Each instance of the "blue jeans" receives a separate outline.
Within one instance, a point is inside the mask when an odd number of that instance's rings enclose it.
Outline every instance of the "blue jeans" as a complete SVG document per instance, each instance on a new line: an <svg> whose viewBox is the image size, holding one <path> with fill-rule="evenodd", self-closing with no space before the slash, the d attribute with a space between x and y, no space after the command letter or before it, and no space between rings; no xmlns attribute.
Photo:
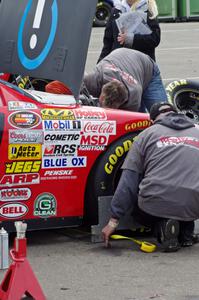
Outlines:
<svg viewBox="0 0 199 300"><path fill-rule="evenodd" d="M154 64L153 74L152 78L147 87L143 92L140 109L138 110L141 112L146 112L146 108L149 112L151 107L154 103L161 102L166 102L168 101L165 89L160 75L160 71L157 64L155 62Z"/></svg>

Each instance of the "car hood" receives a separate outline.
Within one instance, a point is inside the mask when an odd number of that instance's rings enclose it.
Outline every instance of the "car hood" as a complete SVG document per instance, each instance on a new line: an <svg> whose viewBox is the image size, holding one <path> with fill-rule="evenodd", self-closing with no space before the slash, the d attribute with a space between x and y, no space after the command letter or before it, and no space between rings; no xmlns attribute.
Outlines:
<svg viewBox="0 0 199 300"><path fill-rule="evenodd" d="M32 0L20 0L20 6L18 1L3 1L0 6L0 68L1 72L16 74L27 75L37 78L42 78L62 81L67 85L75 97L78 97L84 71L93 19L95 12L97 0L76 0L74 5L74 0L40 0L36 1ZM13 11L15 16L13 19Z"/></svg>

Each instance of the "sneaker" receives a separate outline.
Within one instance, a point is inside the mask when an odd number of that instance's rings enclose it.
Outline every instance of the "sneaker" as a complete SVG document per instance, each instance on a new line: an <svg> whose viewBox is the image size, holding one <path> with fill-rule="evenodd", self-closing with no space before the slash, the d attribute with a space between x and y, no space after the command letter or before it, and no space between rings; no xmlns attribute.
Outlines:
<svg viewBox="0 0 199 300"><path fill-rule="evenodd" d="M187 238L183 240L183 238L180 242L181 246L184 247L188 247L192 246L197 243L199 242L199 238L198 235L193 234L189 237L191 238Z"/></svg>
<svg viewBox="0 0 199 300"><path fill-rule="evenodd" d="M164 250L164 252L174 252L180 249L180 245L178 240L179 230L179 223L177 220L169 219L164 219L166 220L159 221L157 225L157 237L158 241L162 246Z"/></svg>

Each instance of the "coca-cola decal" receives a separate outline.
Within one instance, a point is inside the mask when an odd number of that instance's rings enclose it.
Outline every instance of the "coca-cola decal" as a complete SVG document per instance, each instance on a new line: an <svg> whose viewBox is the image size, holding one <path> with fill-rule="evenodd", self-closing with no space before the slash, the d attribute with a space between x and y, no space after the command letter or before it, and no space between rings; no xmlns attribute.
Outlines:
<svg viewBox="0 0 199 300"><path fill-rule="evenodd" d="M28 188L10 188L8 189L4 189L0 190L0 201L6 201L4 202L13 201L21 201L28 200L30 198L31 194L31 190Z"/></svg>
<svg viewBox="0 0 199 300"><path fill-rule="evenodd" d="M116 133L116 121L111 121L106 120L108 121L87 121L83 123L83 130L81 130L85 133L94 133L98 134L115 135Z"/></svg>

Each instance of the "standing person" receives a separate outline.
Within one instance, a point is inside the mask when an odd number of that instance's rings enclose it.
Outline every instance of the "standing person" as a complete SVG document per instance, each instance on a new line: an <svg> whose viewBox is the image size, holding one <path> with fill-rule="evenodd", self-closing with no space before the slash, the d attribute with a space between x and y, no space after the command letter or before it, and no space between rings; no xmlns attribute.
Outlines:
<svg viewBox="0 0 199 300"><path fill-rule="evenodd" d="M157 6L155 0L123 0L117 2L112 10L112 12L108 22L107 22L104 34L103 43L103 47L101 53L99 57L98 62L108 55L112 51L117 48L124 47L134 49L142 52L150 56L155 61L155 48L159 45L160 41L161 33L160 27L157 19L158 11ZM128 36L125 32L121 33L120 34L117 26L116 21L120 16L121 14L132 11L145 11L147 15L146 17L148 26L151 30L151 34L142 34L136 31L136 34Z"/></svg>
<svg viewBox="0 0 199 300"><path fill-rule="evenodd" d="M158 240L162 245L165 251L176 251L182 246L192 246L193 242L194 220L199 219L199 183L198 179L199 175L198 163L199 159L199 131L189 119L183 114L177 113L174 107L167 103L157 103L152 106L150 113L151 120L155 123L151 127L145 130L140 134L130 150L122 167L123 171L121 178L111 203L111 219L102 231L106 243L108 243L109 238L116 228L121 217L131 208L133 217L141 224L154 228Z"/></svg>
<svg viewBox="0 0 199 300"><path fill-rule="evenodd" d="M101 107L117 108L132 111L140 111L143 106L149 111L152 105L157 102L167 101L167 96L165 91L157 64L148 56L138 51L124 48L120 48L113 51L98 64L95 67L93 72L84 75L82 86L85 86L90 94L94 97L99 98ZM45 91L53 93L65 93L66 87L58 81L54 81L46 85Z"/></svg>

